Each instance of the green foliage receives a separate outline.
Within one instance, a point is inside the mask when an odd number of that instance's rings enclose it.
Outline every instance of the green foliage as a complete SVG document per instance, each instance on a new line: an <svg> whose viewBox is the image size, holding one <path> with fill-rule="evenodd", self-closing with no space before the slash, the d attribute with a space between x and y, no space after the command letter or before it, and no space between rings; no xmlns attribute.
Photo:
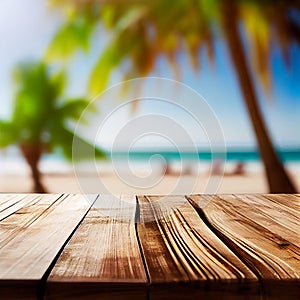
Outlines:
<svg viewBox="0 0 300 300"><path fill-rule="evenodd" d="M42 143L46 149L62 148L63 152L68 158L72 158L72 146L74 134L66 125L68 120L79 121L82 111L90 104L87 99L81 98L67 99L63 98L63 92L66 80L64 72L60 72L52 74L47 66L43 63L27 63L17 67L14 73L14 77L16 85L15 101L11 118L9 121L0 120L0 147L5 147L11 144L33 144ZM93 145L77 136L80 141L80 147L84 148L94 149ZM96 157L104 157L104 153L99 149L95 149Z"/></svg>
<svg viewBox="0 0 300 300"><path fill-rule="evenodd" d="M164 0L142 1L120 1L116 0L106 1L52 0L57 5L72 11L71 17L65 26L86 16L86 11L95 11L100 13L93 20L100 23L112 33L112 40L104 49L99 49L100 56L92 72L90 79L89 89L92 94L100 92L105 88L114 69L121 66L125 78L147 75L155 66L156 59L161 56L165 56L176 71L176 55L180 52L187 52L194 67L199 69L199 52L204 48L210 61L214 60L214 40L217 36L222 35L222 4L227 1L234 9L230 18L237 18L247 37L247 42L245 46L249 48L251 54L250 59L253 63L254 70L266 90L270 90L272 82L269 60L271 56L270 54L274 45L279 44L286 62L290 62L290 45L294 42L300 43L300 31L299 24L291 16L291 10L296 10L300 15L300 6L298 1L263 0L259 1L249 0L232 1L228 0ZM72 55L75 49L84 49L87 41L78 39L76 43L72 43L73 47L71 53ZM66 33L61 43L62 47L68 38ZM54 38L53 42L59 47L60 41ZM50 44L49 51L55 53ZM93 35L89 34L87 38L91 39ZM68 37L72 39L73 33Z"/></svg>
<svg viewBox="0 0 300 300"><path fill-rule="evenodd" d="M118 66L122 60L125 54L124 50L117 45L118 41L113 41L104 51L100 57L93 70L90 77L89 86L89 90L92 95L102 92L105 88L110 77L112 70Z"/></svg>
<svg viewBox="0 0 300 300"><path fill-rule="evenodd" d="M4 121L0 120L0 148L2 147L6 147L17 142L18 138L18 133L14 126L11 122L7 121Z"/></svg>
<svg viewBox="0 0 300 300"><path fill-rule="evenodd" d="M46 54L46 59L52 61L61 59L65 60L71 57L75 54L78 49L81 49L85 51L89 51L89 39L93 31L95 23L87 16L84 15L70 20L65 24L60 29L56 34L53 39L50 45Z"/></svg>
<svg viewBox="0 0 300 300"><path fill-rule="evenodd" d="M80 118L82 113L86 108L89 103L86 99L82 98L72 98L74 99L69 99L61 105L58 106L56 110L56 118L57 118L62 122L66 119L75 120L75 121L79 119ZM92 105L89 107L90 111L93 107Z"/></svg>
<svg viewBox="0 0 300 300"><path fill-rule="evenodd" d="M59 147L66 158L69 159L83 160L87 158L90 158L89 153L95 153L95 158L103 159L105 156L104 152L97 147L95 147L81 137L77 135L62 124L56 123L51 129L51 134L50 145L55 145ZM73 146L76 147L76 156L73 156Z"/></svg>

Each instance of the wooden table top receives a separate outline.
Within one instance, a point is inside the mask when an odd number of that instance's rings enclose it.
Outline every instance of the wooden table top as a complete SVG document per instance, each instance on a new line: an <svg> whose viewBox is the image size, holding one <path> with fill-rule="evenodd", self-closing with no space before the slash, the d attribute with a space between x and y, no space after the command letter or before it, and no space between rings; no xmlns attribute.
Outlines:
<svg viewBox="0 0 300 300"><path fill-rule="evenodd" d="M171 196L133 196L44 194L0 194L0 299L186 299L300 299L300 195L193 195Z"/></svg>

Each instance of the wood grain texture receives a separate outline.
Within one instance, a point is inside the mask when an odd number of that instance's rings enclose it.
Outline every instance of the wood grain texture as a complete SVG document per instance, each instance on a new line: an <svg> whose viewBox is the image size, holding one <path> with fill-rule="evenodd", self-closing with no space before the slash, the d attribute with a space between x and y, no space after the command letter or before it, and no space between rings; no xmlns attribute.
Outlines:
<svg viewBox="0 0 300 300"><path fill-rule="evenodd" d="M283 207L287 208L291 213L293 213L299 220L300 204L300 196L298 195L288 194L273 194L271 195L264 195L264 197L268 198L268 199L278 203Z"/></svg>
<svg viewBox="0 0 300 300"><path fill-rule="evenodd" d="M89 201L82 195L0 194L0 299L83 299L259 299L284 299L293 300L300 299L300 195L203 195L158 197L138 196L138 207L135 196L105 196L89 195Z"/></svg>
<svg viewBox="0 0 300 300"><path fill-rule="evenodd" d="M98 199L62 253L51 273L47 283L47 290L46 299L146 299L147 287L147 278L135 230L136 200L134 196L125 197L127 196L117 197L100 195Z"/></svg>
<svg viewBox="0 0 300 300"><path fill-rule="evenodd" d="M0 212L8 206L18 201L27 195L25 194L1 194L0 192Z"/></svg>
<svg viewBox="0 0 300 300"><path fill-rule="evenodd" d="M11 194L0 194L0 221L12 214L24 206L33 199L36 197L32 195L18 194L17 195Z"/></svg>
<svg viewBox="0 0 300 300"><path fill-rule="evenodd" d="M259 285L256 277L233 252L228 249L201 219L195 210L183 196L153 197L139 196L138 200L140 204L140 222L137 227L150 278L149 299L182 299L183 295L185 299L201 298L206 299L237 299L241 296L245 299L259 299Z"/></svg>
<svg viewBox="0 0 300 300"><path fill-rule="evenodd" d="M269 229L269 230L287 240L298 247L300 247L300 209L298 212L294 212L286 206L282 205L276 201L276 195L239 195L238 198L247 204L246 208L250 206L252 207L248 214L250 218L254 217L255 221L265 227Z"/></svg>
<svg viewBox="0 0 300 300"><path fill-rule="evenodd" d="M24 197L30 201L24 206L13 214L10 214L0 222L0 249L1 249L12 240L25 230L33 223L44 213L58 200L61 195L41 195L37 196L32 194Z"/></svg>
<svg viewBox="0 0 300 300"><path fill-rule="evenodd" d="M0 283L1 299L36 299L38 291L38 287L42 278L66 241L88 210L90 206L81 195L70 195L66 196L54 195L40 195L34 203L30 202L14 214L6 218L0 222Z"/></svg>
<svg viewBox="0 0 300 300"><path fill-rule="evenodd" d="M259 207L253 204L254 200L253 196L243 196L225 195L219 196L199 195L189 197L192 204L202 213L218 235L253 271L260 279L265 297L273 299L299 299L300 291L299 287L300 269L299 261L300 257L300 253L297 241L297 234L287 219L287 211L279 218L275 205L273 214L269 201ZM258 202L262 202L264 198L260 197ZM201 203L206 203L203 209ZM284 205L289 206L288 201ZM291 205L295 206L295 202Z"/></svg>

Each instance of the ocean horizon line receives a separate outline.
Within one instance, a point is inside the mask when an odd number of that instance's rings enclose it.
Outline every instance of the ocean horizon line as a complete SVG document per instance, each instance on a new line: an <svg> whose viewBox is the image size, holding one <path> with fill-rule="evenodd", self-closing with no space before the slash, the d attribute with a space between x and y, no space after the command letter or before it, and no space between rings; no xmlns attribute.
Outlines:
<svg viewBox="0 0 300 300"><path fill-rule="evenodd" d="M222 158L230 161L234 160L243 161L260 161L260 155L259 151L255 150L243 150L233 149L222 152L212 152L207 150L203 150L197 149L197 151L192 151L188 150L184 151L160 150L142 150L120 151L106 151L108 158L111 157L114 159L123 159L127 157L134 160L146 160L156 155L160 156L167 160L211 160L217 158ZM282 161L300 161L300 147L295 149L278 149L277 152L279 156Z"/></svg>
<svg viewBox="0 0 300 300"><path fill-rule="evenodd" d="M148 160L157 155L162 157L167 161L176 160L174 161L183 160L193 160L208 161L219 158L229 161L261 161L260 154L257 149L235 148L227 148L226 151L219 151L212 152L208 149L197 149L193 151L190 149L185 149L182 151L171 149L161 148L153 149L131 149L128 151L124 149L112 150L104 150L108 159L113 158L111 159L123 160L128 158L132 160L142 161L143 160ZM300 162L300 147L288 147L286 148L277 148L277 152L280 158L284 162ZM11 151L0 151L0 160L12 159L22 157L16 148ZM55 159L64 160L62 153L58 151L52 154L47 154L43 156L43 160L50 160Z"/></svg>

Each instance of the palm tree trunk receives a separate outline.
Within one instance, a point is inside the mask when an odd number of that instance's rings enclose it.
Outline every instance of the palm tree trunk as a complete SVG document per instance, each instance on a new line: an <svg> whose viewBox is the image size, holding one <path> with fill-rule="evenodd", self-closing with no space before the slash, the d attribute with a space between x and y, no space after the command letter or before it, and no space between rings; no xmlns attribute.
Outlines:
<svg viewBox="0 0 300 300"><path fill-rule="evenodd" d="M267 177L270 193L296 193L296 189L287 174L282 164L277 155L269 135L260 110L256 93L247 62L241 38L239 32L236 8L233 1L228 0L226 1L221 1L222 5L222 23L225 37L229 51L236 73L244 98L245 102L252 124L255 134Z"/></svg>
<svg viewBox="0 0 300 300"><path fill-rule="evenodd" d="M20 148L23 155L31 170L32 180L33 178L34 186L33 191L37 193L44 193L47 191L46 190L43 185L41 179L41 173L39 172L38 165L42 152L42 147L40 143L31 144L23 143L24 144L20 144Z"/></svg>

